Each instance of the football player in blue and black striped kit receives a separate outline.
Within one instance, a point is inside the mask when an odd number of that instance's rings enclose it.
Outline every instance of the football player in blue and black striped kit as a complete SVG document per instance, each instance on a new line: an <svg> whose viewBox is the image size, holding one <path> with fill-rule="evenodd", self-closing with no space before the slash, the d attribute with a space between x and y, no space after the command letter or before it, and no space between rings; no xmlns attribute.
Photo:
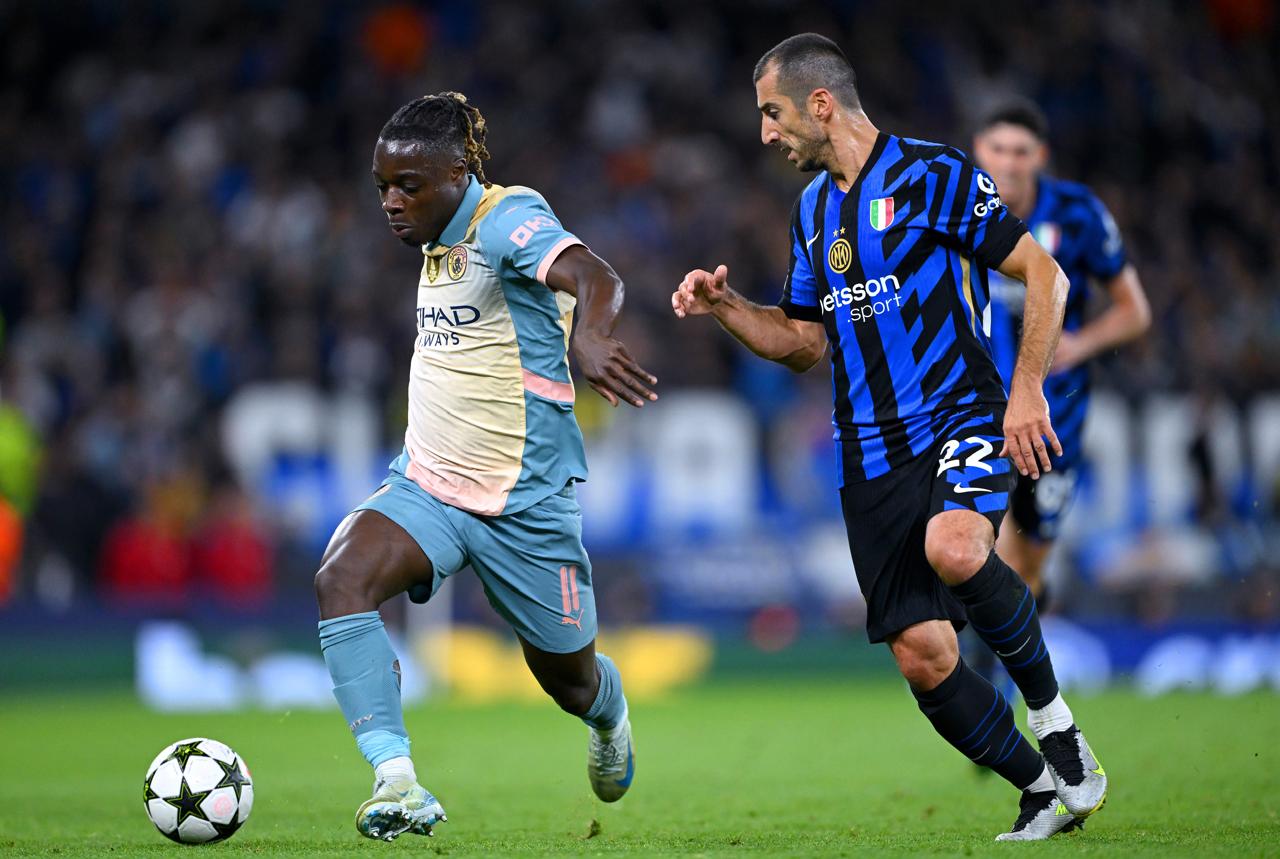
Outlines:
<svg viewBox="0 0 1280 859"><path fill-rule="evenodd" d="M973 151L978 165L996 180L1006 207L1023 221L1035 239L1059 262L1070 282L1063 327L1044 389L1063 454L1052 457L1053 470L1038 481L1019 478L1011 498L1008 520L998 539L998 551L1020 574L1043 610L1046 600L1042 571L1075 493L1078 472L1083 456L1083 428L1090 397L1089 359L1139 338L1150 326L1151 314L1145 292L1133 266L1127 260L1122 240L1111 214L1087 187L1048 175L1044 170L1048 159L1048 122L1033 102L1015 100L995 106L978 125ZM991 274L990 337L996 365L1006 383L1012 381L1021 330L1025 288L994 270ZM1097 284L1110 302L1105 311L1086 321L1091 281Z"/></svg>
<svg viewBox="0 0 1280 859"><path fill-rule="evenodd" d="M729 287L727 267L689 272L671 298L676 317L708 314L756 354L802 372L817 364L830 344L841 501L857 576L867 603L869 638L886 642L923 711L940 735L976 763L989 767L1022 791L1019 816L1000 840L1041 840L1071 827L1103 805L1108 782L1061 697L1029 589L993 550L1017 471L1033 479L1051 468L1050 451L1060 453L1041 386L1059 337L1068 283L1059 267L1003 204L993 181L956 149L880 132L861 108L853 70L840 48L820 35L791 36L762 56L754 75L764 143L784 150L799 170L817 173L792 210L790 271L777 306L754 305ZM1020 355L1007 398L983 323L988 304L988 268L1027 284ZM1019 731L1008 701L960 658L955 631L967 623L996 651L1029 706L1028 724L1041 746L1038 752Z"/></svg>

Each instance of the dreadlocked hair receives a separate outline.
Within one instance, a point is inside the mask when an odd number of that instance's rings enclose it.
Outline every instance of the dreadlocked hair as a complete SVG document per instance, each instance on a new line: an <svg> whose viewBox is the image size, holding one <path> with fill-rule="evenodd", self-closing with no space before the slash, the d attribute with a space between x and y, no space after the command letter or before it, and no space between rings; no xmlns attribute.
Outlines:
<svg viewBox="0 0 1280 859"><path fill-rule="evenodd" d="M449 91L418 98L401 107L384 126L379 138L386 141L405 141L417 143L431 151L459 153L465 160L467 168L486 188L492 185L485 176L482 162L489 159L490 155L485 145L486 121L478 109L467 102L466 96L461 93Z"/></svg>

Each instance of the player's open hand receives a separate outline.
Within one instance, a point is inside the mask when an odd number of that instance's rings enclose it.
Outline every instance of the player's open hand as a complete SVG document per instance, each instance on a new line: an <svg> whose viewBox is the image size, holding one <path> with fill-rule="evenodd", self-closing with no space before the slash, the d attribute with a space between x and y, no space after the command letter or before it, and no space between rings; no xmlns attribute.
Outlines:
<svg viewBox="0 0 1280 859"><path fill-rule="evenodd" d="M611 336L595 332L581 330L575 334L573 342L575 354L580 371L593 389L616 408L620 399L640 408L645 402L657 400L659 396L650 389L657 382L657 378L639 366L622 343Z"/></svg>
<svg viewBox="0 0 1280 859"><path fill-rule="evenodd" d="M1046 438L1055 455L1062 456L1062 448L1051 424L1048 405L1040 386L1015 386L1010 395L1003 425L1005 440L1000 455L1010 457L1022 475L1038 479L1042 470L1047 473L1052 469Z"/></svg>
<svg viewBox="0 0 1280 859"><path fill-rule="evenodd" d="M713 274L701 269L689 272L672 296L671 301L675 315L681 319L691 315L703 315L712 312L713 307L721 302L728 292L727 277L728 271L726 265L719 265Z"/></svg>

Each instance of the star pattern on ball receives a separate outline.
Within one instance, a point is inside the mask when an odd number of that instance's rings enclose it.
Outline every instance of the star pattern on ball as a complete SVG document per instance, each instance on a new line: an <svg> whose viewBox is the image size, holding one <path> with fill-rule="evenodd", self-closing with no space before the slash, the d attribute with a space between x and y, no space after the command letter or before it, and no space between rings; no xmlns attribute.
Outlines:
<svg viewBox="0 0 1280 859"><path fill-rule="evenodd" d="M239 758L234 758L230 764L215 758L215 761L223 771L223 777L214 788L230 787L234 789L237 801L240 801L243 786L250 783L250 779L241 771Z"/></svg>
<svg viewBox="0 0 1280 859"><path fill-rule="evenodd" d="M170 755L170 758L179 761L181 767L185 769L189 759L194 756L208 756L204 751L200 749L197 742L179 744Z"/></svg>
<svg viewBox="0 0 1280 859"><path fill-rule="evenodd" d="M152 789L150 777L144 781L144 805L151 800L160 798L158 794Z"/></svg>
<svg viewBox="0 0 1280 859"><path fill-rule="evenodd" d="M200 807L200 803L207 797L211 791L192 792L185 778L181 782L180 795L169 798L165 798L165 802L179 810L176 825L181 825L186 818L193 817L207 821L208 817Z"/></svg>

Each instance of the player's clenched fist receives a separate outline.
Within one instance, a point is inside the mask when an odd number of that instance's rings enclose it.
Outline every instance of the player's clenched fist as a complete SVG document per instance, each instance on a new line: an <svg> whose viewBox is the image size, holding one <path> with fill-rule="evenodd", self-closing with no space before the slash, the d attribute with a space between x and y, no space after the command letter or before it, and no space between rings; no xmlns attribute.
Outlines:
<svg viewBox="0 0 1280 859"><path fill-rule="evenodd" d="M690 315L703 315L711 312L713 307L723 300L728 291L727 280L728 268L721 264L713 273L698 269L688 273L672 296L671 302L675 315L682 319Z"/></svg>

